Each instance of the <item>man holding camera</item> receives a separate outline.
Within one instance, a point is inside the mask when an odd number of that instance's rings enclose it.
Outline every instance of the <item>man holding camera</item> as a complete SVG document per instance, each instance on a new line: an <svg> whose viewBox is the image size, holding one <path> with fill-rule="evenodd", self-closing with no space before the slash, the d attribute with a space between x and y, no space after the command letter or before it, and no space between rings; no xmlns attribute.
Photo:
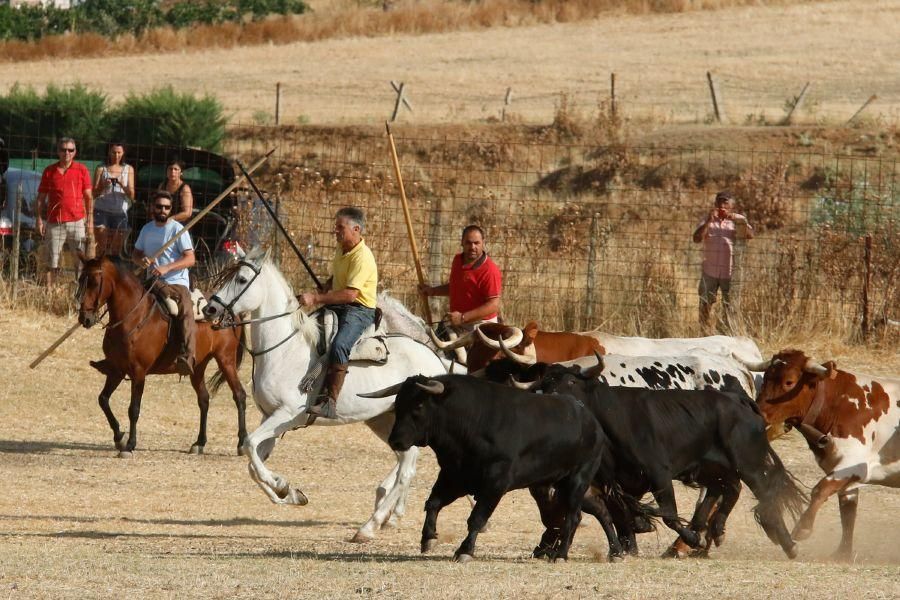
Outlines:
<svg viewBox="0 0 900 600"><path fill-rule="evenodd" d="M700 300L699 309L699 321L704 328L709 328L712 305L716 302L717 292L721 290L727 326L732 327L733 307L731 297L731 285L734 268L734 244L737 239L752 239L754 233L745 216L734 212L734 197L729 191L720 191L715 198L715 206L695 230L692 238L694 243L702 243L703 260L701 277L698 288Z"/></svg>

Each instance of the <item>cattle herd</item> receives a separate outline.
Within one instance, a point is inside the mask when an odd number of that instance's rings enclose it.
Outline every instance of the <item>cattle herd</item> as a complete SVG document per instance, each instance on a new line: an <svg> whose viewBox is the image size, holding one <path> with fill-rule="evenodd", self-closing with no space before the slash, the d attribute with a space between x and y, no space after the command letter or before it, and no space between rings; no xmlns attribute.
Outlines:
<svg viewBox="0 0 900 600"><path fill-rule="evenodd" d="M850 558L858 492L863 483L900 487L900 380L872 378L839 370L833 362L820 364L799 350L785 350L764 361L750 338L722 336L676 339L625 338L592 332L577 333L541 332L533 322L524 329L490 323L448 343L431 336L435 346L446 351L464 349L470 375L420 376L365 396L377 397L396 394L396 420L389 442L394 450L430 445L441 469L426 504L421 551L433 548L439 509L466 494L476 499L468 523L469 534L454 555L459 561L472 558L476 536L506 491L527 487L537 504L545 530L533 555L565 559L582 510L598 519L608 540L610 561L637 552L636 533L649 531L658 520L678 534L667 555L704 554L723 541L726 521L745 483L757 500L755 518L768 537L792 559L798 554L797 542L810 536L817 511L830 495L838 493L843 535L836 557ZM803 435L825 475L808 496L774 452L769 440L793 428ZM702 490L691 521L679 519L672 484L674 479ZM799 518L791 533L784 517ZM655 507L640 501L648 492L655 501Z"/></svg>
<svg viewBox="0 0 900 600"><path fill-rule="evenodd" d="M379 486L373 516L357 531L353 541L370 541L382 525L403 515L419 447L431 447L441 468L426 503L420 550L431 551L437 539L437 518L443 507L466 495L473 503L466 537L454 554L462 563L474 557L476 540L506 492L527 487L537 505L544 530L533 551L534 556L565 560L583 512L597 518L607 538L610 561L638 552L637 536L663 524L677 535L667 555L705 554L723 542L727 520L745 485L756 498L755 517L764 533L792 559L798 554L798 542L810 536L817 512L830 496L837 493L843 533L836 557L851 558L859 488L868 483L900 488L900 380L851 373L790 348L765 360L750 338L725 336L654 339L614 336L594 331L578 333L540 331L534 322L522 329L504 324L485 324L451 341L439 340L423 322L390 296L378 296L385 315L378 327L365 332L357 347L375 340L383 351L376 360L357 353L338 401L337 419L316 421L305 413L314 398L328 339L316 318L299 310L291 288L265 253L255 252L240 260L203 311L214 327L232 328L240 314L254 346L253 398L263 417L260 426L239 442L249 461L249 475L274 504L307 504L307 496L264 463L284 433L315 424L365 423L396 452L398 463ZM808 493L786 469L770 442L791 429L803 436L824 476ZM691 520L680 519L672 486L675 480L700 490ZM83 275L80 318L107 300L99 292L112 288ZM140 404L129 412L133 439Z"/></svg>

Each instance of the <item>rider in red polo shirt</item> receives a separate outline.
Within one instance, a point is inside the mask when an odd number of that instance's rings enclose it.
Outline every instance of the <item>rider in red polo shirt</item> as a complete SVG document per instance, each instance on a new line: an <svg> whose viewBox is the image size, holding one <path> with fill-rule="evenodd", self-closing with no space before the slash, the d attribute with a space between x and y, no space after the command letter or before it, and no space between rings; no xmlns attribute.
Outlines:
<svg viewBox="0 0 900 600"><path fill-rule="evenodd" d="M463 251L455 256L452 263L449 282L438 286L419 285L419 292L426 296L450 296L450 310L447 317L451 326L459 332L470 331L480 322L496 322L498 317L502 287L502 276L498 267L484 251L484 231L478 225L469 225L463 229L461 244Z"/></svg>

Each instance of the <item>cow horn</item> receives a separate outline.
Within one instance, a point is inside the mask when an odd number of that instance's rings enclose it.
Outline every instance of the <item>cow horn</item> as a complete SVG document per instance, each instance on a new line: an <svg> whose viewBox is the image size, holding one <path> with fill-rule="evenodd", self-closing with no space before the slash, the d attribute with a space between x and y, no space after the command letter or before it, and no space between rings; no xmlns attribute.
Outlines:
<svg viewBox="0 0 900 600"><path fill-rule="evenodd" d="M505 355L520 364L530 365L536 363L536 358L522 355L513 352L505 343L501 338L498 343Z"/></svg>
<svg viewBox="0 0 900 600"><path fill-rule="evenodd" d="M360 397L367 398L382 398L395 395L399 392L405 382L405 381L377 391L356 394Z"/></svg>
<svg viewBox="0 0 900 600"><path fill-rule="evenodd" d="M805 372L814 374L823 377L827 376L829 373L829 369L826 367L818 363L813 359L809 358L804 365L803 370Z"/></svg>
<svg viewBox="0 0 900 600"><path fill-rule="evenodd" d="M830 434L825 434L809 424L804 423L800 423L797 428L812 448L816 448L830 452L834 445L834 440Z"/></svg>
<svg viewBox="0 0 900 600"><path fill-rule="evenodd" d="M600 376L604 368L604 364L601 355L594 351L594 355L597 361L597 364L590 367L584 368L581 370L581 374L586 377L595 378Z"/></svg>
<svg viewBox="0 0 900 600"><path fill-rule="evenodd" d="M441 350L452 350L471 343L472 332L468 332L454 340L447 342L439 339L430 327L427 330L435 346Z"/></svg>
<svg viewBox="0 0 900 600"><path fill-rule="evenodd" d="M431 394L438 395L444 392L444 385L439 381L429 379L427 384L422 384L417 381L415 385L421 389Z"/></svg>
<svg viewBox="0 0 900 600"><path fill-rule="evenodd" d="M743 360L737 356L732 352L731 357L750 371L763 372L772 366L774 359L770 359L765 361L759 362L748 362Z"/></svg>
<svg viewBox="0 0 900 600"><path fill-rule="evenodd" d="M524 390L532 390L537 383L537 381L531 382L521 382L517 380L514 376L510 375L509 378L509 384L513 387L517 389Z"/></svg>
<svg viewBox="0 0 900 600"><path fill-rule="evenodd" d="M492 339L482 332L480 328L476 326L475 330L484 345L494 349L501 349L500 342ZM515 332L504 342L510 347L515 347L522 341L524 334L521 329L514 327L509 327Z"/></svg>

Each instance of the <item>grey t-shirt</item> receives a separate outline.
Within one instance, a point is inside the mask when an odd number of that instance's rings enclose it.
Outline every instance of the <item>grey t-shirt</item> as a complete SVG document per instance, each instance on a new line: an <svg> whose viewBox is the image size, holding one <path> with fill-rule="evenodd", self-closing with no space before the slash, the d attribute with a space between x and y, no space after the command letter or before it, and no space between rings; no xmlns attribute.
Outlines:
<svg viewBox="0 0 900 600"><path fill-rule="evenodd" d="M164 226L159 226L155 221L151 221L143 226L135 243L135 247L147 256L155 254L166 242L184 229L179 222L169 219ZM194 250L189 232L178 236L178 240L168 247L155 262L156 266L169 264L181 258L187 250ZM167 273L162 277L166 283L181 285L190 289L188 269L184 268Z"/></svg>

